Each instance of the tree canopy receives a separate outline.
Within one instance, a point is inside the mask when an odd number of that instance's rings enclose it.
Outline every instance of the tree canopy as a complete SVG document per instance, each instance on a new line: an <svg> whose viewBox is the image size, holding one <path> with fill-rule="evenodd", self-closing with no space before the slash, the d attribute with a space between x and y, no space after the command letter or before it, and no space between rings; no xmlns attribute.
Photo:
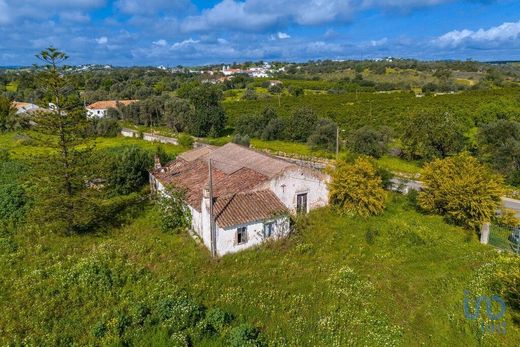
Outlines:
<svg viewBox="0 0 520 347"><path fill-rule="evenodd" d="M444 159L437 159L426 165L421 178L425 186L418 196L419 206L425 210L442 215L454 223L473 230L480 228L483 224L491 221L501 202L501 196L505 194L502 177L493 173L475 158L465 152L455 156Z"/></svg>

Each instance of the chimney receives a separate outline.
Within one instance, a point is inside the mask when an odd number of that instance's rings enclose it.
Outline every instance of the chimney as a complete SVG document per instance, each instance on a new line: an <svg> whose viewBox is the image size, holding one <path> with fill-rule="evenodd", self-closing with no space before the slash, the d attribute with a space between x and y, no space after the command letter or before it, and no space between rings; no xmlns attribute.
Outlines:
<svg viewBox="0 0 520 347"><path fill-rule="evenodd" d="M162 166L160 161L160 157L156 154L154 157L154 171L162 171Z"/></svg>

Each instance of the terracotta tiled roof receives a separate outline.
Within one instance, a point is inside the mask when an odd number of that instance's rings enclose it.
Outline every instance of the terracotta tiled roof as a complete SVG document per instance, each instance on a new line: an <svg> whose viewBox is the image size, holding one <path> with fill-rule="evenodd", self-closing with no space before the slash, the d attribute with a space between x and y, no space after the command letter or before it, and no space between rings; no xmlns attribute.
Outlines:
<svg viewBox="0 0 520 347"><path fill-rule="evenodd" d="M206 146L183 153L160 170L153 171L153 175L164 185L171 185L185 191L187 203L195 209L200 212L204 189L208 184L209 178L208 167L210 159L212 166L213 192L216 221L221 228L265 219L279 213L287 212L286 208L273 192L266 190L264 183L285 170L296 165L235 144L230 143L220 147Z"/></svg>
<svg viewBox="0 0 520 347"><path fill-rule="evenodd" d="M282 214L288 214L287 209L274 193L268 190L245 192L217 198L214 205L215 220L218 226L225 228L236 225L249 223L253 221L260 221Z"/></svg>
<svg viewBox="0 0 520 347"><path fill-rule="evenodd" d="M107 100L105 101L99 101L87 106L88 109L102 109L117 108L117 104L119 103L123 105L127 106L140 100Z"/></svg>
<svg viewBox="0 0 520 347"><path fill-rule="evenodd" d="M229 143L221 147L216 147L210 146L197 149L182 154L181 157L187 160L201 159L207 162L211 159L214 166L228 175L242 168L248 168L270 178L280 173L290 167L298 167L294 164L271 156L265 153L258 152L249 148L232 143Z"/></svg>
<svg viewBox="0 0 520 347"><path fill-rule="evenodd" d="M22 108L26 108L32 106L33 104L25 102L19 102L15 101L13 102L12 103L13 107L18 108L16 109Z"/></svg>
<svg viewBox="0 0 520 347"><path fill-rule="evenodd" d="M185 191L187 203L200 212L203 190L208 183L209 172L208 171L208 164L202 160L187 161L181 158L178 158L164 167L164 172L155 171L154 176L164 185L172 185ZM214 197L224 196L250 190L261 183L266 181L268 177L249 169L243 168L230 174L227 174L214 167L212 168L213 188L213 193Z"/></svg>

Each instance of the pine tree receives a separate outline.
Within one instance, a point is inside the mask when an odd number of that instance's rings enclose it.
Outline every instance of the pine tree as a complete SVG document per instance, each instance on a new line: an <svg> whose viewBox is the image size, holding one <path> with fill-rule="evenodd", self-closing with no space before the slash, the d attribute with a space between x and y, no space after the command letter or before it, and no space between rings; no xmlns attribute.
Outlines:
<svg viewBox="0 0 520 347"><path fill-rule="evenodd" d="M43 70L38 76L39 84L45 92L45 97L49 104L49 108L35 113L33 120L35 124L33 138L42 146L50 149L48 154L33 158L37 174L33 178L36 184L37 206L34 212L34 217L40 222L48 223L52 229L72 233L88 228L93 218L96 207L92 199L95 191L87 188L93 164L89 162L91 150L86 137L87 122L86 113L82 107L78 91L73 88L64 74L62 63L69 58L66 54L50 46L36 57L45 63Z"/></svg>

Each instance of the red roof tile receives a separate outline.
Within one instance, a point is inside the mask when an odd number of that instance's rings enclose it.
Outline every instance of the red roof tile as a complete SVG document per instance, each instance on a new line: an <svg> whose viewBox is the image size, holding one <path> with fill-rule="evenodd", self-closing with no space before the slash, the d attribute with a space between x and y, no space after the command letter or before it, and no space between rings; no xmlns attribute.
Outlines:
<svg viewBox="0 0 520 347"><path fill-rule="evenodd" d="M125 106L127 106L140 100L107 100L105 101L98 101L94 103L87 106L88 109L102 109L117 108L117 103L121 104Z"/></svg>
<svg viewBox="0 0 520 347"><path fill-rule="evenodd" d="M274 193L268 190L245 192L217 198L214 205L215 220L218 226L225 228L236 225L249 223L253 221L259 221L271 218L278 215L288 213L287 209Z"/></svg>

